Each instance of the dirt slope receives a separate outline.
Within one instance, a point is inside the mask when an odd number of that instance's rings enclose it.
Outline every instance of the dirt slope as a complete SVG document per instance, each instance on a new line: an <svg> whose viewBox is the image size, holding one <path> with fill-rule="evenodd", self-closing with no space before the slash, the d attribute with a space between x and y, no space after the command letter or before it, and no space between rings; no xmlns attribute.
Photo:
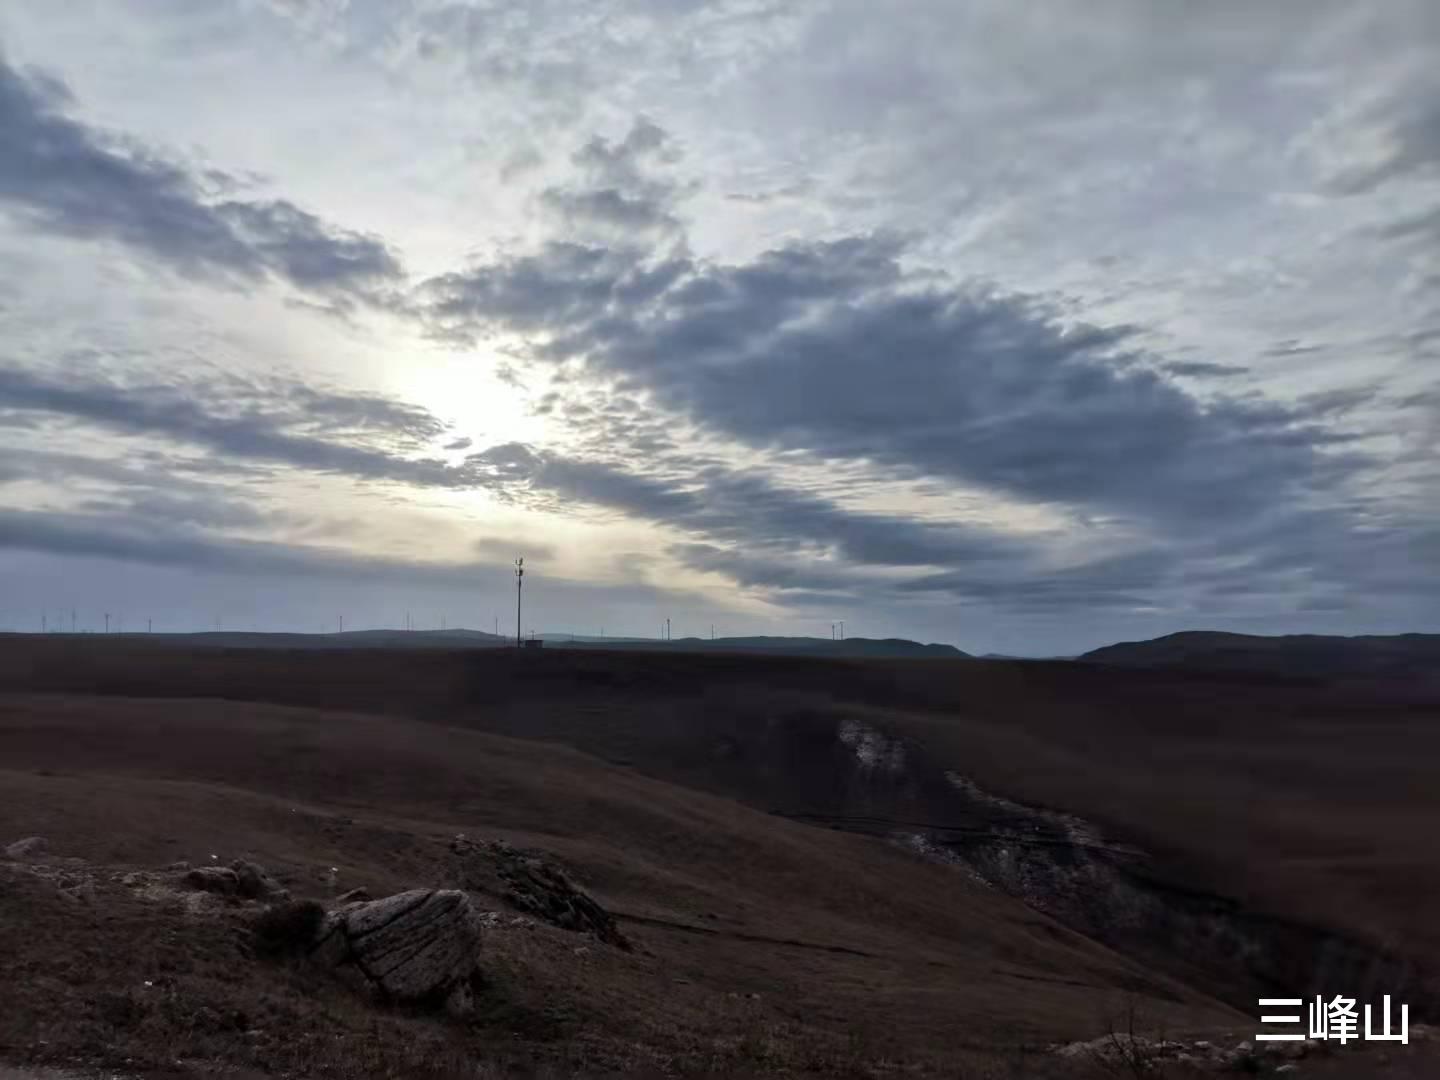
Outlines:
<svg viewBox="0 0 1440 1080"><path fill-rule="evenodd" d="M1147 875L1395 948L1426 969L1440 953L1427 913L1440 885L1440 860L1427 840L1440 820L1440 799L1429 779L1437 738L1435 703L1412 694L1340 692L1319 682L1112 671L1072 664L837 661L628 653L306 653L158 649L119 643L40 641L0 654L0 818L15 835L35 833L104 866L247 854L287 877L298 891L329 889L327 874L382 890L432 883L442 839L456 832L507 838L552 852L589 885L645 947L636 958L578 972L568 948L546 944L545 964L515 965L514 997L569 1001L559 1026L592 1067L792 1067L806 1054L835 1072L890 1057L925 1071L1023 1043L1090 1035L1129 995L1172 1030L1220 1027L1247 1038L1254 1021L1221 1005L1204 972L1098 946L952 866L934 865L881 841L919 833L974 857L951 814L965 811L984 828L1014 829L1018 805L1079 814L1106 845L1143 847ZM83 985L73 999L57 988L21 1006L0 1041L18 1046L25 1018L86 1001ZM554 1039L520 1038L527 1060L560 1060ZM44 964L43 948L11 923L6 943ZM575 999L577 985L603 1008Z"/></svg>
<svg viewBox="0 0 1440 1080"><path fill-rule="evenodd" d="M498 836L554 854L588 885L643 948L637 959L594 945L588 955L586 996L562 989L570 975L543 970L519 996L561 995L562 1017L553 1033L588 1044L591 1066L662 1062L732 1038L735 1017L712 1014L717 1002L745 1001L751 1027L782 1026L799 1053L839 1053L851 1044L951 1064L970 1049L1081 1037L1132 996L1173 1030L1237 1025L1243 1019L959 875L860 837L804 826L615 767L566 748L383 717L208 700L115 699L6 695L0 703L0 818L12 834L42 834L62 853L99 865L162 866L177 859L253 857L301 893L322 894L361 883L377 894L435 882L445 841L455 834ZM17 917L4 920L0 951L37 978L22 989L10 982L0 1027L0 1045L34 1051L30 1033L56 1014L105 1017L106 993L167 975L161 953L136 955L130 937L156 938L137 906L100 882L98 898L50 913L46 935ZM214 999L212 966L241 962L195 925L180 927L201 954L194 993ZM232 1052L222 1030L194 1044L196 1050ZM42 900L11 892L5 902L37 908ZM41 972L75 977L73 986L37 977ZM56 938L81 954L56 958Z"/></svg>

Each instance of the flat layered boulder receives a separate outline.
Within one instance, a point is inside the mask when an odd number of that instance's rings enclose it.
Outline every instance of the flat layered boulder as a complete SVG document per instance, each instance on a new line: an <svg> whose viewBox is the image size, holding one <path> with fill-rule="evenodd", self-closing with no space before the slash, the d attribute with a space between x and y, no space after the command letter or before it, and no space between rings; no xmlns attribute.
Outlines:
<svg viewBox="0 0 1440 1080"><path fill-rule="evenodd" d="M313 961L329 969L351 968L385 1001L441 1007L457 1015L471 1011L474 992L479 983L480 919L468 896L459 890L417 889L374 901L345 904L325 915L309 953Z"/></svg>
<svg viewBox="0 0 1440 1080"><path fill-rule="evenodd" d="M593 935L598 940L626 950L631 948L612 915L560 867L535 853L516 848L502 841L476 841L457 836L450 844L453 877L463 888L498 897L512 908L565 930Z"/></svg>

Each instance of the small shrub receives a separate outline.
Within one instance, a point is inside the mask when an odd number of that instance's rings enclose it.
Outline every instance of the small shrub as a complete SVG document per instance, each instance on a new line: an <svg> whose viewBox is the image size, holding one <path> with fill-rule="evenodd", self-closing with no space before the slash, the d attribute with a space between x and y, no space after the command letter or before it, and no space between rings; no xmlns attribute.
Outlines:
<svg viewBox="0 0 1440 1080"><path fill-rule="evenodd" d="M279 958L304 954L314 942L326 914L323 905L313 900L295 900L272 905L255 918L253 929L257 951L266 957Z"/></svg>

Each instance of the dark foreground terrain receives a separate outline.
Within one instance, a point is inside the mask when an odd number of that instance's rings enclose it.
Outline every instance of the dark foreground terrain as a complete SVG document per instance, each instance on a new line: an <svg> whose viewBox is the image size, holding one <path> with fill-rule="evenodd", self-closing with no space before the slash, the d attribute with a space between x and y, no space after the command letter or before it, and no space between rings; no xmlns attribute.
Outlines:
<svg viewBox="0 0 1440 1080"><path fill-rule="evenodd" d="M1236 1048L1259 1030L1256 996L1395 994L1428 1022L1440 1011L1439 697L1424 684L1056 663L829 659L597 650L239 650L111 640L8 638L0 652L0 845L42 836L0 864L0 1065L161 1076L751 1075L1012 1077L1201 1076L1297 1066L1300 1076L1440 1076L1427 1030L1412 1033L1412 1046L1317 1046L1297 1061ZM307 961L265 954L253 930L263 902L187 891L180 862L201 866L258 863L294 895L326 903L358 885L377 898L410 888L468 887L486 916L475 1010L462 1018L373 1001ZM501 839L560 868L609 912L629 948L521 911L505 886L454 877L458 834L468 843Z"/></svg>

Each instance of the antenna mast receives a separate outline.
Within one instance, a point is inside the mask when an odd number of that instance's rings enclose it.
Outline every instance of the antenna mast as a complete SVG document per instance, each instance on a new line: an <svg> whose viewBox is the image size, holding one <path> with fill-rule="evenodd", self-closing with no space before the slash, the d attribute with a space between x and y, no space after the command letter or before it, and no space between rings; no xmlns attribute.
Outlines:
<svg viewBox="0 0 1440 1080"><path fill-rule="evenodd" d="M517 648L522 647L521 626L521 593L524 572L522 556L515 560L515 569L517 588L517 627L516 636Z"/></svg>

